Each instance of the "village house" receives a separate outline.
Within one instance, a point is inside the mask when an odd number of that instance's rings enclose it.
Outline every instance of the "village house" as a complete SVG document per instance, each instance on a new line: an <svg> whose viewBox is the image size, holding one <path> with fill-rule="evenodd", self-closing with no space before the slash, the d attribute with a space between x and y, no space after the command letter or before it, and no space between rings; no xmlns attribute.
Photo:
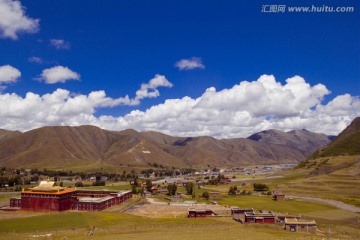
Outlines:
<svg viewBox="0 0 360 240"><path fill-rule="evenodd" d="M279 222L283 222L281 223L285 222L285 219L300 219L301 217L302 216L294 215L284 214L278 213L277 215L276 213L277 221Z"/></svg>
<svg viewBox="0 0 360 240"><path fill-rule="evenodd" d="M285 196L282 192L281 190L275 190L273 191L273 195L272 199L276 201L283 201L285 200Z"/></svg>
<svg viewBox="0 0 360 240"><path fill-rule="evenodd" d="M231 215L242 214L244 214L246 212L250 213L254 212L254 209L252 208L240 208L236 206L232 206L231 209Z"/></svg>
<svg viewBox="0 0 360 240"><path fill-rule="evenodd" d="M276 215L271 212L265 211L261 211L263 212L246 212L244 213L245 217L245 223L275 223L276 221Z"/></svg>
<svg viewBox="0 0 360 240"><path fill-rule="evenodd" d="M188 213L188 218L202 218L212 216L214 216L214 212L210 209L201 209L189 208Z"/></svg>
<svg viewBox="0 0 360 240"><path fill-rule="evenodd" d="M316 233L317 229L317 226L315 220L309 221L308 220L292 219L285 218L285 225L284 229L287 230L294 231L292 232L299 231L304 231L312 233Z"/></svg>

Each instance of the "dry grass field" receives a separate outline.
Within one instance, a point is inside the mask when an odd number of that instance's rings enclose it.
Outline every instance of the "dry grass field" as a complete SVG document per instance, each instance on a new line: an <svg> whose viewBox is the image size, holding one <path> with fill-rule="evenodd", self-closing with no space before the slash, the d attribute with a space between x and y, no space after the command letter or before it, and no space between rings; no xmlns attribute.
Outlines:
<svg viewBox="0 0 360 240"><path fill-rule="evenodd" d="M236 205L240 207L252 207L258 209L264 209L282 213L299 214L308 219L316 219L320 231L317 235L300 232L294 233L284 230L282 225L246 224L241 224L229 218L223 217L217 217L198 219L188 219L186 215L188 206L171 206L165 203L158 203L159 200L145 201L136 197L122 205L113 207L101 212L30 213L22 212L11 213L7 212L0 212L0 239L124 239L203 239L287 239L327 239L326 232L330 226L333 239L360 239L360 233L359 214L346 211L322 204L297 200L293 200L282 202L276 202L265 196L238 196L234 197L228 197L218 200L223 206L205 206L223 209L225 205Z"/></svg>

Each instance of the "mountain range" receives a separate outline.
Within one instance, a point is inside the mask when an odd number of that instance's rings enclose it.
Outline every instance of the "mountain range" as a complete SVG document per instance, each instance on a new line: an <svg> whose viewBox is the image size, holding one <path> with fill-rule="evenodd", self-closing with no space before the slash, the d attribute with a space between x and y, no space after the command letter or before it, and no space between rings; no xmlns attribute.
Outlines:
<svg viewBox="0 0 360 240"><path fill-rule="evenodd" d="M175 137L156 132L140 132L130 129L122 131L107 131L94 126L69 127L65 126L55 126L53 127L44 127L25 132L0 130L0 166L19 168L35 168L68 169L80 168L85 169L95 169L101 167L109 168L122 166L133 167L147 167L154 163L165 166L184 167L209 166L238 166L262 164L299 163L317 149L330 143L332 138L325 135L302 130L284 132L277 130L268 130L257 133L247 138L225 139L217 139L209 136L193 137Z"/></svg>

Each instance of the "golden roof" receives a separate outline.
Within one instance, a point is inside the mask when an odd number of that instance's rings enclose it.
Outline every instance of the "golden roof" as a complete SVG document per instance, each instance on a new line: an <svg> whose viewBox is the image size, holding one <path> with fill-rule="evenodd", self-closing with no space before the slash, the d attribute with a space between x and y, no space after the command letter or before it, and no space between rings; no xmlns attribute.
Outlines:
<svg viewBox="0 0 360 240"><path fill-rule="evenodd" d="M41 181L39 185L39 186L34 187L29 189L25 191L23 191L23 193L42 194L53 194L57 195L67 193L77 191L75 190L69 190L63 187L58 186L54 186L55 182L51 181Z"/></svg>

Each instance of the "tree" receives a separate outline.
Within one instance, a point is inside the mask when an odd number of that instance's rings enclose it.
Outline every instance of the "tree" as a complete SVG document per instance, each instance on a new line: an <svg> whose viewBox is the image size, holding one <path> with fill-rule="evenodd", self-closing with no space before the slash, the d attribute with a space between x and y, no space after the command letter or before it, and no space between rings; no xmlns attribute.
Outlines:
<svg viewBox="0 0 360 240"><path fill-rule="evenodd" d="M94 182L93 181L92 186L105 186L105 181L98 181L98 180Z"/></svg>
<svg viewBox="0 0 360 240"><path fill-rule="evenodd" d="M132 185L132 192L133 194L137 194L138 193L137 188L135 185Z"/></svg>
<svg viewBox="0 0 360 240"><path fill-rule="evenodd" d="M228 195L236 195L236 192L235 187L231 186L230 187L228 193Z"/></svg>
<svg viewBox="0 0 360 240"><path fill-rule="evenodd" d="M80 181L81 182L76 182L75 185L75 187L84 187L84 184Z"/></svg>
<svg viewBox="0 0 360 240"><path fill-rule="evenodd" d="M135 187L140 187L141 184L139 182L137 178L134 178L134 182L133 180L134 184L133 185L137 186Z"/></svg>
<svg viewBox="0 0 360 240"><path fill-rule="evenodd" d="M203 191L202 197L208 200L209 198L210 197L208 192L206 190L204 193Z"/></svg>
<svg viewBox="0 0 360 240"><path fill-rule="evenodd" d="M254 183L253 185L254 191L268 191L269 189L269 188L266 184L258 183Z"/></svg>
<svg viewBox="0 0 360 240"><path fill-rule="evenodd" d="M193 193L194 183L190 182L187 182L185 186L186 192L187 195L191 195Z"/></svg>
<svg viewBox="0 0 360 240"><path fill-rule="evenodd" d="M167 188L168 192L168 195L175 195L177 190L177 186L174 182L174 184L168 184Z"/></svg>
<svg viewBox="0 0 360 240"><path fill-rule="evenodd" d="M218 183L218 178L212 178L214 177L213 175L211 179L208 180L208 184L213 185L217 185Z"/></svg>
<svg viewBox="0 0 360 240"><path fill-rule="evenodd" d="M146 180L146 187L147 191L151 192L152 185L152 181L150 180Z"/></svg>

